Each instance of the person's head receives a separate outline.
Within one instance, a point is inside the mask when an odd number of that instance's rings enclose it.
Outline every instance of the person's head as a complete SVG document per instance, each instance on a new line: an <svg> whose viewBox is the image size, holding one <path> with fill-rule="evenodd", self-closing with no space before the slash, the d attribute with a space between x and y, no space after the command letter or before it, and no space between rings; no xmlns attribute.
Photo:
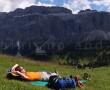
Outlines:
<svg viewBox="0 0 110 90"><path fill-rule="evenodd" d="M80 80L80 76L78 75L77 74L74 78L74 79L76 83L77 84L78 84Z"/></svg>
<svg viewBox="0 0 110 90"><path fill-rule="evenodd" d="M22 73L25 73L26 71L23 67L19 66L15 68L15 71L18 71Z"/></svg>
<svg viewBox="0 0 110 90"><path fill-rule="evenodd" d="M77 74L74 78L76 79L74 80L80 80L80 76L78 75Z"/></svg>
<svg viewBox="0 0 110 90"><path fill-rule="evenodd" d="M21 70L20 66L17 66L15 69L15 71L17 71L21 72Z"/></svg>

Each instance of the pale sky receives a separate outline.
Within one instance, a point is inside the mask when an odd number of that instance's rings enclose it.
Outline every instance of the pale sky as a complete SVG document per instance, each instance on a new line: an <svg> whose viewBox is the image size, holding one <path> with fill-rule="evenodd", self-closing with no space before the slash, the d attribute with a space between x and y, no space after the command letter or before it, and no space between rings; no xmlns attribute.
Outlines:
<svg viewBox="0 0 110 90"><path fill-rule="evenodd" d="M90 9L92 9L100 11L106 11L110 12L110 0L0 0L0 12L9 12L15 10L17 8L24 8L28 7L32 5L41 6L58 6L65 7L72 10L73 13L77 13L81 10Z"/></svg>

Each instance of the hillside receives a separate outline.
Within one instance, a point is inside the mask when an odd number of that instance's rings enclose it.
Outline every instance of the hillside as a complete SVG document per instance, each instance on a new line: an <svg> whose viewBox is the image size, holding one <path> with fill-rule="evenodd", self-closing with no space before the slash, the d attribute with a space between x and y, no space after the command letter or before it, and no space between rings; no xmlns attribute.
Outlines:
<svg viewBox="0 0 110 90"><path fill-rule="evenodd" d="M2 53L6 53L16 55L18 51L23 55L32 55L37 53L37 51L42 50L46 51L48 53L53 53L62 50L67 47L70 46L74 46L74 48L77 48L78 47L91 49L92 48L94 49L98 47L100 48L104 47L105 49L106 47L108 48L110 44L110 24L109 26L110 20L110 13L104 12L100 12L93 10L89 10L81 11L77 14L71 14L73 13L69 10L65 8L61 7L52 7L34 6L30 6L32 7L28 7L25 9L16 9L15 11L7 13L3 12L0 13L0 52ZM84 43L83 45L83 42L87 42L86 44ZM81 43L81 47L80 45Z"/></svg>
<svg viewBox="0 0 110 90"><path fill-rule="evenodd" d="M31 60L23 58L13 57L12 56L0 55L0 90L48 90L48 88L44 87L38 87L30 85L28 82L24 82L15 80L8 80L5 78L6 74L6 70L11 66L17 63L21 65L27 69L27 70L34 71L40 71L44 70L49 71L54 71L56 68L57 66L57 71L58 71L60 75L64 76L69 75L74 75L78 74L81 75L85 72L89 73L92 77L92 80L87 82L85 89L82 90L110 90L110 67L106 67L96 68L92 71L92 70L87 68L85 69L80 70L78 69L74 69L73 67L60 65L51 63L49 62L44 62ZM76 90L80 90L78 87Z"/></svg>

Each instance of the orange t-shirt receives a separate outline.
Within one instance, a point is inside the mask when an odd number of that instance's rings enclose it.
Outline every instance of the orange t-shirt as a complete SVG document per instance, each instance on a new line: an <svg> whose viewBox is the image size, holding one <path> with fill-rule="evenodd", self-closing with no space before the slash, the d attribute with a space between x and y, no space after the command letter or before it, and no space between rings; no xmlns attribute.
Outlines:
<svg viewBox="0 0 110 90"><path fill-rule="evenodd" d="M42 73L40 72L26 72L26 76L28 77L28 80L42 80Z"/></svg>

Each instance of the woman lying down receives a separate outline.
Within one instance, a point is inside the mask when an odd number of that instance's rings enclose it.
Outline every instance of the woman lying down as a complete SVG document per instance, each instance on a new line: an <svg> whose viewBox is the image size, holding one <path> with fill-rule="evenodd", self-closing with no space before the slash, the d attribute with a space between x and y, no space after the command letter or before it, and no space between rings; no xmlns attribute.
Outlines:
<svg viewBox="0 0 110 90"><path fill-rule="evenodd" d="M58 74L54 72L55 73L43 71L31 72L26 71L23 67L18 65L19 64L15 64L11 69L9 69L7 74L7 78L12 79L12 78L24 80L30 80L28 81L37 80L41 80L48 81L51 75L52 76L56 76L54 75L59 76Z"/></svg>

